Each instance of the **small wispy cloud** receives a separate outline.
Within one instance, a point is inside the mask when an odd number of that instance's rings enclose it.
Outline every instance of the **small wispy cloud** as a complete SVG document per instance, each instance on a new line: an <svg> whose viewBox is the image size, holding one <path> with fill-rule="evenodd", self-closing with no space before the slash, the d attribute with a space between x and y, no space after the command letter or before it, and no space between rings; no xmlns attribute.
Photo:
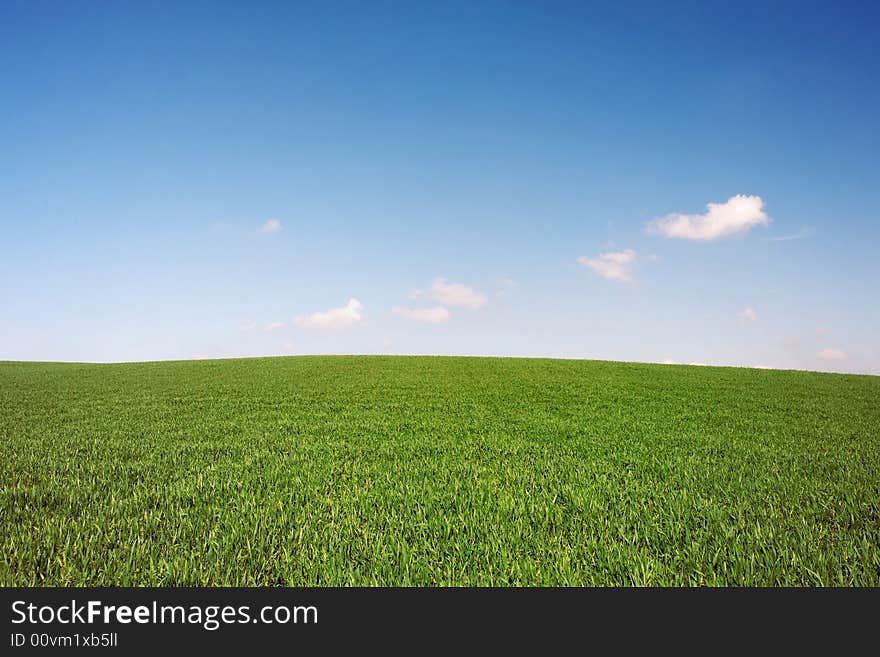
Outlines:
<svg viewBox="0 0 880 657"><path fill-rule="evenodd" d="M827 348L820 351L817 355L820 359L827 361L843 360L847 358L847 354L846 351L840 348Z"/></svg>
<svg viewBox="0 0 880 657"><path fill-rule="evenodd" d="M293 353L295 350L295 344L288 342L280 344L280 348L283 353Z"/></svg>
<svg viewBox="0 0 880 657"><path fill-rule="evenodd" d="M264 234L276 234L282 230L282 226L281 222L277 219L272 218L266 221L260 228L260 232Z"/></svg>
<svg viewBox="0 0 880 657"><path fill-rule="evenodd" d="M413 321L425 323L443 323L448 322L451 318L451 314L449 310L441 305L436 307L412 309L414 308L396 307L392 308L393 313L406 319Z"/></svg>
<svg viewBox="0 0 880 657"><path fill-rule="evenodd" d="M393 341L387 338L384 338L382 342L382 346L384 349L388 349L392 347L393 345Z"/></svg>
<svg viewBox="0 0 880 657"><path fill-rule="evenodd" d="M240 331L244 332L248 332L253 331L257 328L257 323L252 321L241 323L240 327Z"/></svg>
<svg viewBox="0 0 880 657"><path fill-rule="evenodd" d="M637 256L636 252L630 248L623 251L602 253L594 258L590 258L583 256L578 259L579 264L589 268L601 277L622 282L632 282L631 267Z"/></svg>
<svg viewBox="0 0 880 657"><path fill-rule="evenodd" d="M788 241L799 240L807 238L814 234L814 230L809 227L805 227L796 233L784 235L767 237L765 241L775 242L782 241Z"/></svg>
<svg viewBox="0 0 880 657"><path fill-rule="evenodd" d="M769 223L769 218L763 210L764 202L759 196L735 195L723 203L707 203L707 212L700 214L691 214L673 213L649 222L647 228L648 232L662 235L668 238L708 241L747 233L753 227Z"/></svg>
<svg viewBox="0 0 880 657"><path fill-rule="evenodd" d="M285 326L285 322L270 322L265 328L266 331L273 331L281 329Z"/></svg>
<svg viewBox="0 0 880 657"><path fill-rule="evenodd" d="M363 310L363 305L356 298L350 298L345 306L315 313L307 316L297 316L293 321L298 327L313 329L338 329L351 327L361 323L366 319Z"/></svg>
<svg viewBox="0 0 880 657"><path fill-rule="evenodd" d="M501 297L507 297L516 286L515 281L509 277L502 277L495 280L496 285L495 296L500 298Z"/></svg>
<svg viewBox="0 0 880 657"><path fill-rule="evenodd" d="M748 307L739 314L738 319L741 324L746 324L754 322L757 318L757 315L754 309L750 307Z"/></svg>
<svg viewBox="0 0 880 657"><path fill-rule="evenodd" d="M455 283L450 283L442 278L436 278L432 286L430 292L430 297L436 302L446 306L458 306L467 308L473 310L479 309L486 304L488 300L486 296L473 288L463 284Z"/></svg>

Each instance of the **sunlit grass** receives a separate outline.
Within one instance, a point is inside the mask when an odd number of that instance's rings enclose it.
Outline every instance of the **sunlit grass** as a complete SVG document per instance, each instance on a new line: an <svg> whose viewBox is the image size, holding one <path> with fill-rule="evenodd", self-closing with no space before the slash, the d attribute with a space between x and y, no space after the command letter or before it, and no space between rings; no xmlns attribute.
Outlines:
<svg viewBox="0 0 880 657"><path fill-rule="evenodd" d="M880 377L581 361L422 357L299 357L110 365L0 363L0 584L18 585L880 585Z"/></svg>

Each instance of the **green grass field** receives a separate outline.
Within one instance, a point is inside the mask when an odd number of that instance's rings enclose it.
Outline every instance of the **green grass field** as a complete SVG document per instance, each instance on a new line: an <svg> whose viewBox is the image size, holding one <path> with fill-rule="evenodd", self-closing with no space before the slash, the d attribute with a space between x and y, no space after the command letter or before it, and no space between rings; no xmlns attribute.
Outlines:
<svg viewBox="0 0 880 657"><path fill-rule="evenodd" d="M880 585L880 377L724 368L531 359L354 356L277 358L108 365L0 362L0 584L20 585Z"/></svg>

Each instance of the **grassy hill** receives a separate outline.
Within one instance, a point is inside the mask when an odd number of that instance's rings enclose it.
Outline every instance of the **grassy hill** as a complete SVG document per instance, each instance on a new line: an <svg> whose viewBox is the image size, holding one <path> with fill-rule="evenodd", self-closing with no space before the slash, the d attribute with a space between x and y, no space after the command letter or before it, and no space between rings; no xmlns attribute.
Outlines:
<svg viewBox="0 0 880 657"><path fill-rule="evenodd" d="M880 585L880 377L724 368L532 359L352 356L275 358L106 365L1 362L0 370L0 583L7 585L584 585L801 585Z"/></svg>

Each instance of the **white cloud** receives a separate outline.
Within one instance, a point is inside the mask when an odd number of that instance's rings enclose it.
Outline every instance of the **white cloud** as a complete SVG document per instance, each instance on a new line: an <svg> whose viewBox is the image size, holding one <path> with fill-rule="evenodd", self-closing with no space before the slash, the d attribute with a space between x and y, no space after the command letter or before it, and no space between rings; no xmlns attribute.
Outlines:
<svg viewBox="0 0 880 657"><path fill-rule="evenodd" d="M252 321L244 323L240 325L240 331L247 332L255 330L257 327L257 323Z"/></svg>
<svg viewBox="0 0 880 657"><path fill-rule="evenodd" d="M791 241L803 239L810 237L813 233L813 228L805 227L796 233L770 237L766 238L766 241L770 241L774 242L781 241Z"/></svg>
<svg viewBox="0 0 880 657"><path fill-rule="evenodd" d="M426 323L443 323L448 322L451 318L451 314L448 309L442 306L436 306L438 307L414 309L401 307L393 307L392 312L408 320Z"/></svg>
<svg viewBox="0 0 880 657"><path fill-rule="evenodd" d="M267 331L274 331L282 328L286 325L285 324L284 322L272 322L267 325L265 329Z"/></svg>
<svg viewBox="0 0 880 657"><path fill-rule="evenodd" d="M764 203L760 196L735 195L723 203L708 203L706 213L693 215L673 213L649 222L648 232L659 233L668 238L696 240L712 240L746 233L755 226L769 223L769 218L763 210Z"/></svg>
<svg viewBox="0 0 880 657"><path fill-rule="evenodd" d="M286 343L282 343L280 346L282 352L287 353L291 353L295 351L295 346L293 343L287 342Z"/></svg>
<svg viewBox="0 0 880 657"><path fill-rule="evenodd" d="M742 323L749 323L754 322L757 318L756 312L753 308L749 307L744 310L739 316L739 321Z"/></svg>
<svg viewBox="0 0 880 657"><path fill-rule="evenodd" d="M298 316L293 321L296 325L303 328L326 329L334 329L347 328L361 323L366 319L363 310L363 306L356 298L351 298L345 306L322 312L315 313L306 317Z"/></svg>
<svg viewBox="0 0 880 657"><path fill-rule="evenodd" d="M617 252L606 252L601 254L595 258L580 257L578 261L581 265L590 268L597 274L607 279L625 282L631 282L632 278L630 269L637 256L636 252L630 248L625 250Z"/></svg>
<svg viewBox="0 0 880 657"><path fill-rule="evenodd" d="M413 288L408 291L407 297L411 300L416 300L420 299L423 295L423 291L417 288Z"/></svg>
<svg viewBox="0 0 880 657"><path fill-rule="evenodd" d="M274 234L280 232L282 228L281 222L277 219L272 218L265 222L261 227L260 232L264 234Z"/></svg>
<svg viewBox="0 0 880 657"><path fill-rule="evenodd" d="M382 345L384 349L388 349L392 347L394 343L389 339L387 338L383 340Z"/></svg>
<svg viewBox="0 0 880 657"><path fill-rule="evenodd" d="M486 296L470 287L462 284L450 283L443 278L439 278L434 281L431 290L431 298L438 303L450 306L461 306L473 310L478 309L487 303Z"/></svg>
<svg viewBox="0 0 880 657"><path fill-rule="evenodd" d="M847 358L847 353L843 349L837 348L826 348L818 353L818 357L823 360L842 360Z"/></svg>

